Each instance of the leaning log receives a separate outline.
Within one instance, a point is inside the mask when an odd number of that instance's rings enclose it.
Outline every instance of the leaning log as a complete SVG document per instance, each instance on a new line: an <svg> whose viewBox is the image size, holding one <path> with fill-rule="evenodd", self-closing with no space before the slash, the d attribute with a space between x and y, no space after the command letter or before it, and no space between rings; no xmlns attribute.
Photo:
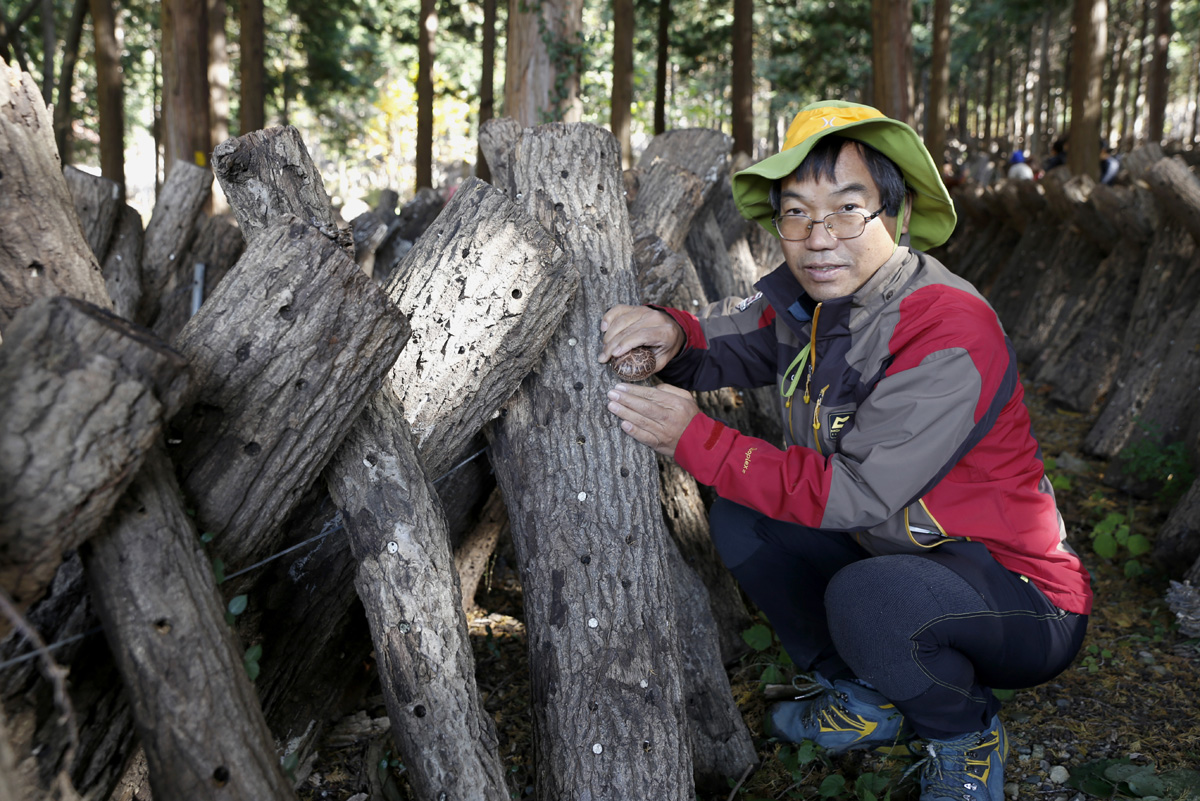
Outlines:
<svg viewBox="0 0 1200 801"><path fill-rule="evenodd" d="M1169 159L1163 159L1147 172L1146 177L1147 182L1159 200L1159 205L1166 215L1170 216L1180 223L1192 236L1195 241L1200 245L1200 180L1180 157Z"/></svg>
<svg viewBox="0 0 1200 801"><path fill-rule="evenodd" d="M32 76L6 63L0 63L0 238L5 244L0 250L0 335L4 334L15 313L38 298L66 294L106 308L112 308L97 259L85 239L58 156L50 117Z"/></svg>
<svg viewBox="0 0 1200 801"><path fill-rule="evenodd" d="M124 204L120 185L109 179L87 173L68 164L63 170L87 243L98 261L103 262L121 209Z"/></svg>
<svg viewBox="0 0 1200 801"><path fill-rule="evenodd" d="M199 534L188 516L169 461L161 446L155 449L114 513L111 530L92 539L81 551L91 592L127 689L150 773L150 783L155 797L167 799L263 801L296 797L281 767L232 629L224 620L225 610L208 557L204 552Z"/></svg>
<svg viewBox="0 0 1200 801"><path fill-rule="evenodd" d="M170 292L160 297L160 310L153 327L154 333L166 342L173 342L194 311L209 298L222 279L235 264L245 249L245 241L239 229L227 216L211 216L199 221L195 238L185 253L175 260L180 277Z"/></svg>
<svg viewBox="0 0 1200 801"><path fill-rule="evenodd" d="M447 207L391 275L386 290L396 307L413 321L412 342L394 362L387 381L403 406L430 475L436 476L456 462L491 415L506 401L533 365L531 358L543 351L579 280L566 254L524 210L487 183L473 178L466 180Z"/></svg>
<svg viewBox="0 0 1200 801"><path fill-rule="evenodd" d="M513 158L512 151L521 137L523 127L512 117L491 118L480 126L479 137L479 145L491 172L491 183L502 191L511 185L511 162Z"/></svg>
<svg viewBox="0 0 1200 801"><path fill-rule="evenodd" d="M142 290L141 268L144 240L144 231L139 213L128 204L124 204L120 211L102 268L103 275L117 315L129 320L135 320L141 302Z"/></svg>
<svg viewBox="0 0 1200 801"><path fill-rule="evenodd" d="M388 388L373 397L325 473L331 494L345 517L351 550L358 564L355 584L370 621L392 734L404 760L410 783L420 798L465 798L500 801L508 797L493 724L475 691L474 662L444 516L433 485L426 476L399 400Z"/></svg>
<svg viewBox="0 0 1200 801"><path fill-rule="evenodd" d="M673 251L682 251L691 224L703 203L703 182L699 177L675 163L662 158L640 169L636 198L629 204L629 214L632 222L641 221Z"/></svg>
<svg viewBox="0 0 1200 801"><path fill-rule="evenodd" d="M315 228L294 217L286 217L259 233L210 299L180 332L175 345L190 361L197 390L193 403L176 418L173 454L186 494L195 502L196 517L203 530L213 534L216 553L233 571L272 553L279 541L279 528L296 501L323 468L408 338L408 322L344 251Z"/></svg>
<svg viewBox="0 0 1200 801"><path fill-rule="evenodd" d="M1180 578L1193 564L1200 564L1200 479L1196 479L1172 509L1154 541L1153 557L1157 564L1173 578Z"/></svg>
<svg viewBox="0 0 1200 801"><path fill-rule="evenodd" d="M323 182L297 129L289 125L251 132L217 145L212 154L213 170L232 208L248 244L252 243L284 215L291 214L333 239L353 256L353 236L351 230L338 228Z"/></svg>
<svg viewBox="0 0 1200 801"><path fill-rule="evenodd" d="M670 543L661 516L654 454L625 435L603 406L603 396L614 380L596 360L597 322L609 306L636 301L637 291L631 269L631 237L624 207L620 149L612 135L592 125L545 125L524 133L511 166L510 194L570 249L583 275L580 291L548 347L541 368L522 385L491 432L494 465L509 508L522 583L530 653L531 697L537 767L537 794L542 798L693 799L692 767L680 675L682 666L671 574L664 554Z"/></svg>
<svg viewBox="0 0 1200 801"><path fill-rule="evenodd" d="M644 168L653 164L657 158L677 164L697 176L702 181L702 196L705 203L720 188L722 180L728 175L732 145L732 137L719 131L705 128L673 129L657 135L652 138L640 157L638 166Z"/></svg>
<svg viewBox="0 0 1200 801"><path fill-rule="evenodd" d="M135 321L152 328L161 311L164 298L169 298L178 286L190 284L192 276L190 267L185 267L183 257L195 237L204 205L210 196L213 177L210 171L188 162L176 162L161 189L145 233L142 260L142 295Z"/></svg>
<svg viewBox="0 0 1200 801"><path fill-rule="evenodd" d="M12 319L0 357L0 500L0 584L22 612L42 596L66 554L94 534L131 481L168 420L183 404L188 381L185 360L140 329L109 312L87 303L62 296L37 300ZM8 621L0 618L0 637L8 632Z"/></svg>

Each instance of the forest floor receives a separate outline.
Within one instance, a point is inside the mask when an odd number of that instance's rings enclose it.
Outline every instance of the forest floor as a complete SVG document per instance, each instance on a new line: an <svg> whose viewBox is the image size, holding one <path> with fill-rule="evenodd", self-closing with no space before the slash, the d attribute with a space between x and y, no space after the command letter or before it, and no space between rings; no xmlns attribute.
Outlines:
<svg viewBox="0 0 1200 801"><path fill-rule="evenodd" d="M1027 401L1053 477L1070 540L1091 573L1096 603L1083 649L1072 666L1046 685L1013 693L1000 712L1009 733L1011 751L1006 766L1006 798L1078 801L1094 798L1200 799L1200 694L1197 690L1200 642L1182 638L1164 599L1168 579L1142 558L1146 573L1133 579L1126 576L1128 557L1106 560L1093 552L1091 537L1096 525L1112 515L1123 515L1131 533L1154 539L1168 508L1123 494L1103 483L1105 462L1085 457L1079 449L1093 419L1049 408L1042 394L1027 387ZM769 650L744 656L729 671L734 696L753 737L761 762L753 773L720 792L697 796L699 801L819 798L916 801L916 777L901 778L912 760L871 758L859 753L834 758L816 756L763 739L761 721L766 706L759 677L775 655ZM511 799L535 799L535 788L525 629L521 621L521 595L510 545L500 550L487 586L475 598L483 611L470 621L479 688L496 725ZM400 762L392 754L381 697L374 695L355 718L375 724L369 737L361 726L344 728L361 734L327 741L301 789L302 801L410 801Z"/></svg>

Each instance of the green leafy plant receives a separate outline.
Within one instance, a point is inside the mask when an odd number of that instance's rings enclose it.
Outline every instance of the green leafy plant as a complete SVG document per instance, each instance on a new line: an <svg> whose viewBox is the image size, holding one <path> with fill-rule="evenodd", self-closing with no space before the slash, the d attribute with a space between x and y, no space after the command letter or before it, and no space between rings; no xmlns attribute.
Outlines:
<svg viewBox="0 0 1200 801"><path fill-rule="evenodd" d="M1057 461L1052 458L1045 458L1044 467L1046 474L1050 481L1052 486L1055 491L1067 491L1071 489L1072 485L1070 477L1061 473L1055 472L1057 469Z"/></svg>
<svg viewBox="0 0 1200 801"><path fill-rule="evenodd" d="M247 649L243 657L244 666L251 683L255 681L260 673L260 660L263 650L261 645L255 645Z"/></svg>
<svg viewBox="0 0 1200 801"><path fill-rule="evenodd" d="M1123 548L1130 558L1125 561L1124 570L1127 577L1134 578L1143 574L1145 570L1138 558L1150 552L1152 547L1148 538L1140 534L1132 533L1126 515L1115 512L1110 512L1094 526L1090 534L1095 553L1106 559L1115 559Z"/></svg>
<svg viewBox="0 0 1200 801"><path fill-rule="evenodd" d="M1123 470L1133 478L1156 487L1154 498L1165 504L1172 505L1178 501L1192 483L1196 476L1187 444L1181 440L1166 445L1164 436L1159 426L1136 418L1135 423L1145 432L1145 436L1130 443L1120 453L1120 462Z"/></svg>
<svg viewBox="0 0 1200 801"><path fill-rule="evenodd" d="M1156 773L1154 764L1138 765L1127 759L1104 759L1084 765L1073 771L1066 785L1089 795L1104 798L1146 798L1179 799L1194 801L1200 799L1200 772L1184 769Z"/></svg>
<svg viewBox="0 0 1200 801"><path fill-rule="evenodd" d="M1085 650L1085 655L1080 661L1082 668L1091 673L1095 673L1099 671L1101 667L1105 662L1113 657L1112 651L1100 648L1097 644L1091 644Z"/></svg>
<svg viewBox="0 0 1200 801"><path fill-rule="evenodd" d="M773 630L766 623L757 623L742 633L742 638L759 656L763 668L759 678L761 686L786 683L794 670L794 665L774 634Z"/></svg>

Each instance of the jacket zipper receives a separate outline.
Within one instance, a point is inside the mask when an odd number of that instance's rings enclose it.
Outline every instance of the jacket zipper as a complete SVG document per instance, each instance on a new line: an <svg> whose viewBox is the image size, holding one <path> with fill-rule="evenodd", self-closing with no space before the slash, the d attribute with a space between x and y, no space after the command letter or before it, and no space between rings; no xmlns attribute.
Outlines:
<svg viewBox="0 0 1200 801"><path fill-rule="evenodd" d="M810 334L810 361L809 370L805 384L805 391L803 400L806 405L810 402L810 388L811 380L815 371L816 354L817 352L815 341L819 314L823 303L818 303L814 310Z"/></svg>
<svg viewBox="0 0 1200 801"><path fill-rule="evenodd" d="M823 455L820 445L820 436L819 432L820 428L819 412L823 398L830 385L827 385L820 390L817 398L813 413L812 424L815 448L819 454Z"/></svg>

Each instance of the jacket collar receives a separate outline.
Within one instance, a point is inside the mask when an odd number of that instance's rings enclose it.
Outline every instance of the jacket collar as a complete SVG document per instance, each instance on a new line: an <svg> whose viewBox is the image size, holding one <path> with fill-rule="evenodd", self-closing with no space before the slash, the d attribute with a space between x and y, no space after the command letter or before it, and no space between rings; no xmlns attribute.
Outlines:
<svg viewBox="0 0 1200 801"><path fill-rule="evenodd" d="M826 301L822 304L821 331L826 331L826 322L849 317L848 326L851 331L859 328L893 298L912 276L919 262L915 252L904 246L899 246L868 282L853 295ZM756 283L756 287L776 310L778 317L797 333L802 333L809 323L817 302L807 295L786 264L784 263ZM794 304L798 304L797 314L788 313Z"/></svg>

